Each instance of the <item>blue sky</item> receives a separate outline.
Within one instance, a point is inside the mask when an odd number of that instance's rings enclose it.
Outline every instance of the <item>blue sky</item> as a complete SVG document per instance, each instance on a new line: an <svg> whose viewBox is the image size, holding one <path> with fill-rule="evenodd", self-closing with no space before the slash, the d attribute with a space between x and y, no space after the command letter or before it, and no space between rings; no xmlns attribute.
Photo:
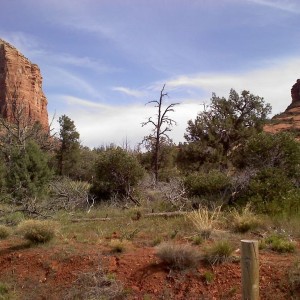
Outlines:
<svg viewBox="0 0 300 300"><path fill-rule="evenodd" d="M56 118L64 113L73 119L81 137L82 144L93 147L113 142L121 146L126 139L134 147L152 128L141 127L141 123L154 114L155 110L144 103L157 98L164 83L169 94L166 104L173 102L180 102L172 116L178 124L170 134L175 142L182 141L188 119L194 119L205 103L209 103L212 92L227 97L232 87L239 92L245 89L264 98L273 108L273 114L283 111L291 102L290 89L300 75L300 1L296 0L111 0L3 0L1 4L0 37L11 43L33 62L39 65L44 79L43 88L48 100L49 119L55 114ZM56 119L52 127L59 128Z"/></svg>

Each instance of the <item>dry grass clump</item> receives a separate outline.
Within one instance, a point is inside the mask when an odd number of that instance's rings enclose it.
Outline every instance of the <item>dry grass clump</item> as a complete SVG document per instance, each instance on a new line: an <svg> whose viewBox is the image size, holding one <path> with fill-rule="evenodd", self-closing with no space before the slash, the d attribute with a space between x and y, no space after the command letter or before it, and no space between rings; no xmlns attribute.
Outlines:
<svg viewBox="0 0 300 300"><path fill-rule="evenodd" d="M11 233L11 229L8 227L4 225L0 225L0 239L4 239L8 237Z"/></svg>
<svg viewBox="0 0 300 300"><path fill-rule="evenodd" d="M211 211L206 207L201 207L197 210L195 210L187 214L187 219L188 219L192 222L200 236L204 238L209 238L213 230L217 228L219 223L220 223L221 213L221 206L217 207Z"/></svg>
<svg viewBox="0 0 300 300"><path fill-rule="evenodd" d="M112 252L115 253L121 253L125 251L127 246L128 246L128 241L124 240L116 239L112 239L109 244L109 248L110 247Z"/></svg>
<svg viewBox="0 0 300 300"><path fill-rule="evenodd" d="M169 265L173 269L177 269L182 270L190 268L196 267L200 259L199 255L195 248L187 244L181 245L172 244L167 242L163 243L157 247L157 255L161 260Z"/></svg>
<svg viewBox="0 0 300 300"><path fill-rule="evenodd" d="M214 244L208 248L206 250L205 256L205 260L212 265L224 263L230 261L231 261L234 248L232 244L228 241L219 241Z"/></svg>
<svg viewBox="0 0 300 300"><path fill-rule="evenodd" d="M57 225L53 222L48 221L32 220L26 220L19 224L17 231L19 234L23 235L23 237L32 243L44 243L48 242L53 239L56 233L57 229Z"/></svg>
<svg viewBox="0 0 300 300"><path fill-rule="evenodd" d="M68 294L64 299L68 300L75 299L83 299L81 300L90 299L105 299L109 300L116 299L125 299L125 294L124 289L121 283L113 278L105 274L103 270L99 268L96 272L92 272L84 273L80 274L78 278L73 285Z"/></svg>
<svg viewBox="0 0 300 300"><path fill-rule="evenodd" d="M261 222L256 214L252 211L251 206L250 204L247 204L242 210L240 213L237 209L233 209L230 214L230 222L234 232L245 233L256 228L260 225Z"/></svg>

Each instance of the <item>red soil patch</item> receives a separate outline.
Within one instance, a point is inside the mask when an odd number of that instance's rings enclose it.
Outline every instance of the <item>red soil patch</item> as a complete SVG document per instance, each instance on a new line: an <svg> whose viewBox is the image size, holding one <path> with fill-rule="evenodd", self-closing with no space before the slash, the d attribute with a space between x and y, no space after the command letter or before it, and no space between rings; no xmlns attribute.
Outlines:
<svg viewBox="0 0 300 300"><path fill-rule="evenodd" d="M133 247L126 252L118 255L112 254L102 246L77 243L57 246L34 247L28 248L23 240L14 239L0 242L0 280L14 286L22 299L63 299L71 288L80 273L96 271L101 263L107 272L114 273L128 291L128 299L241 299L241 273L239 263L229 263L213 267L208 266L201 262L196 270L184 271L172 271L156 257L154 248L146 247ZM260 251L260 289L261 299L291 299L287 278L288 271L297 258L297 254L278 254L267 251ZM214 274L214 281L209 284L205 282L204 274L208 271Z"/></svg>
<svg viewBox="0 0 300 300"><path fill-rule="evenodd" d="M143 299L146 294L153 299L241 299L241 272L239 263L227 263L222 265L211 267L202 262L196 270L184 271L172 271L157 259L153 248L138 249L134 252L111 258L110 271L116 273L121 281L125 283L125 286L132 290L134 294L128 299ZM287 273L289 268L296 259L295 254L281 255L268 252L260 253L260 291L261 299L289 299L289 289L287 279ZM214 273L214 280L210 284L206 282L204 275L208 271Z"/></svg>

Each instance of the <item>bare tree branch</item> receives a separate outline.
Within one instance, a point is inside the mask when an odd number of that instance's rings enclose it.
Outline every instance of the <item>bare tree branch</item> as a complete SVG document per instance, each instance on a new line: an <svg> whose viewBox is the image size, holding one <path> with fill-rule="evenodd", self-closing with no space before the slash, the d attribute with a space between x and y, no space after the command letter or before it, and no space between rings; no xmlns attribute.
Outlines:
<svg viewBox="0 0 300 300"><path fill-rule="evenodd" d="M156 115L157 118L156 121L153 121L152 117L149 117L148 121L142 123L142 127L149 124L153 126L153 133L148 136L144 138L142 143L150 141L150 147L153 153L153 164L155 177L155 181L158 182L159 161L159 157L162 140L160 138L164 137L168 140L170 139L167 133L171 131L170 127L177 124L175 120L171 119L167 114L174 111L174 107L180 103L174 103L170 104L163 110L162 105L163 107L163 101L165 97L168 97L168 93L164 92L165 84L164 84L162 89L160 95L159 101L155 100L147 102L146 104L155 103L158 109L158 113ZM169 125L165 127L164 125Z"/></svg>

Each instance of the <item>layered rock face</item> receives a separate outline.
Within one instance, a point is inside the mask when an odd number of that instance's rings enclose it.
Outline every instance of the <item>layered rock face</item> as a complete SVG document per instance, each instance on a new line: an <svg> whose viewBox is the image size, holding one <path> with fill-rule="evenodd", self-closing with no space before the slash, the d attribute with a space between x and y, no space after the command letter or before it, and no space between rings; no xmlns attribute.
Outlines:
<svg viewBox="0 0 300 300"><path fill-rule="evenodd" d="M5 41L0 39L0 113L8 121L13 123L16 122L16 111L22 109L23 118L27 118L27 123L39 122L42 126L43 129L49 131L48 115L47 108L47 100L42 90L42 78L39 67L35 64L33 64L14 47Z"/></svg>
<svg viewBox="0 0 300 300"><path fill-rule="evenodd" d="M277 133L283 131L287 131L292 132L296 134L297 139L300 139L300 80L299 78L292 87L291 92L292 102L283 113L277 115L273 117L271 123L264 127L264 131L272 133Z"/></svg>

